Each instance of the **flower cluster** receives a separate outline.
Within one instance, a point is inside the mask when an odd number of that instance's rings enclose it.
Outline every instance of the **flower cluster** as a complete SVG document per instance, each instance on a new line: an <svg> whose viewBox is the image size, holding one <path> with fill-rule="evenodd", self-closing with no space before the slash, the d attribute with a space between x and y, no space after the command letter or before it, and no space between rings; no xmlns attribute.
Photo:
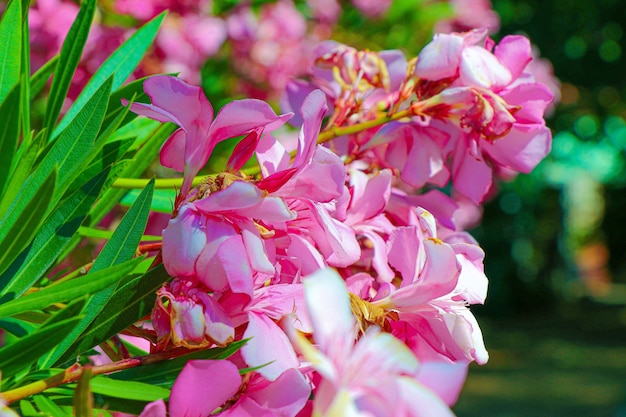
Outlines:
<svg viewBox="0 0 626 417"><path fill-rule="evenodd" d="M488 358L479 326L468 306L485 302L488 281L483 271L483 251L463 228L476 220L476 209L494 187L493 177L529 171L549 152L551 137L542 115L553 97L547 87L537 82L527 68L532 59L530 43L521 36L507 36L496 46L484 29L469 32L437 35L416 58L408 61L400 51L364 52L332 41L317 46L308 81L291 81L282 100L284 114L276 114L266 102L250 99L231 102L216 115L201 89L169 76L150 77L143 85L152 103L132 103L132 112L180 126L161 149L161 163L184 174L184 182L175 204L174 215L163 232L162 260L173 280L162 287L151 319L158 339L154 350L223 346L247 338L245 345L232 360L189 362L174 385L169 403L169 415L297 415L450 416L449 406L457 400L469 362L486 363ZM223 172L211 176L194 189L192 182L220 141L241 136ZM166 408L162 401L148 405L143 416L165 416ZM241 169L254 156L259 169ZM287 121L300 129L292 135L283 126ZM241 377L238 369L255 369Z"/></svg>
<svg viewBox="0 0 626 417"><path fill-rule="evenodd" d="M297 7L293 0L266 2L258 6L243 2L219 14L213 14L213 2L206 0L115 0L102 4L98 18L92 29L69 94L70 99L75 98L89 79L107 57L128 37L139 23L145 23L167 9L168 14L154 43L154 47L133 76L137 78L156 73L176 73L187 82L199 84L201 80L201 69L208 59L217 56L226 56L232 71L240 78L236 84L237 93L264 99L276 99L290 79L304 75L309 65L312 51L316 43L330 38L344 7L337 0L309 1ZM74 2L66 0L37 0L31 9L29 23L31 41L32 71L36 70L60 51L62 42L78 12L78 7ZM438 23L437 31L447 32L485 26L494 32L498 26L498 19L488 0L446 0L451 9L450 19ZM352 0L351 4L364 18L375 19L384 16L391 4L391 0ZM228 48L223 48L224 43L228 43Z"/></svg>

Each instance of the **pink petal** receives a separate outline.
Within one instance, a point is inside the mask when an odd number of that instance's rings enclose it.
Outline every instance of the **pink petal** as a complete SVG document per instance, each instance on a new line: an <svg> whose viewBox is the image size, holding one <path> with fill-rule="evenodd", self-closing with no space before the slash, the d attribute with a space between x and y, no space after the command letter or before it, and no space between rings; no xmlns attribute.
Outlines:
<svg viewBox="0 0 626 417"><path fill-rule="evenodd" d="M391 192L391 182L392 174L390 169L385 169L378 172L371 177L358 170L350 170L350 185L352 189L352 197L351 208L346 221L350 224L355 224L366 219L373 218L382 212L386 206Z"/></svg>
<svg viewBox="0 0 626 417"><path fill-rule="evenodd" d="M243 260L241 256L245 254L245 248L241 235L235 235L225 240L219 247L217 255L223 269L226 275L230 289L236 293L243 293L252 296L253 288L253 278L248 259Z"/></svg>
<svg viewBox="0 0 626 417"><path fill-rule="evenodd" d="M306 163L312 158L321 126L322 119L324 115L328 110L326 103L326 98L324 94L321 90L313 90L305 99L300 110L303 118L303 125L298 138L298 150L294 162L293 167L299 167Z"/></svg>
<svg viewBox="0 0 626 417"><path fill-rule="evenodd" d="M249 208L238 209L237 214L244 217L260 219L270 223L275 223L284 222L296 219L296 213L290 210L284 199L277 197L264 197L259 204Z"/></svg>
<svg viewBox="0 0 626 417"><path fill-rule="evenodd" d="M213 108L206 98L200 87L190 85L178 78L170 76L154 76L147 79L144 83L144 90L151 99L152 104L136 103L131 104L131 111L144 116L163 122L173 122L185 130L190 129L195 122L199 121L206 131L213 117Z"/></svg>
<svg viewBox="0 0 626 417"><path fill-rule="evenodd" d="M407 159L407 163L402 170L401 175L402 180L415 188L420 188L428 182L433 183L433 179L440 173L444 173L438 185L442 185L446 183L449 175L444 163L441 148L437 145L425 135L414 135L413 146L411 146Z"/></svg>
<svg viewBox="0 0 626 417"><path fill-rule="evenodd" d="M511 83L513 79L510 71L491 53L482 47L476 46L468 47L463 50L459 73L461 82L466 86L489 88L494 88L503 87Z"/></svg>
<svg viewBox="0 0 626 417"><path fill-rule="evenodd" d="M258 205L265 194L252 183L244 181L237 180L226 188L210 194L208 197L193 202L194 206L199 210L206 213L216 213L248 208Z"/></svg>
<svg viewBox="0 0 626 417"><path fill-rule="evenodd" d="M463 38L457 35L449 34L436 34L431 42L425 46L419 54L415 70L415 75L421 78L434 81L455 76L458 70L462 51L464 46Z"/></svg>
<svg viewBox="0 0 626 417"><path fill-rule="evenodd" d="M509 133L504 137L491 143L489 142L481 144L482 148L486 152L498 163L519 172L528 173L550 152L552 138L550 129L541 125L523 125L515 124Z"/></svg>
<svg viewBox="0 0 626 417"><path fill-rule="evenodd" d="M391 232L388 242L388 263L399 272L400 272L403 282L408 284L415 280L420 271L421 267L418 263L418 254L420 249L415 225L406 227L399 227Z"/></svg>
<svg viewBox="0 0 626 417"><path fill-rule="evenodd" d="M340 267L346 267L356 262L360 257L361 251L353 229L331 217L324 207L319 204L314 204L314 209L313 213L318 223L322 228L320 232L322 238L316 241L320 247L320 251L326 258L329 265Z"/></svg>
<svg viewBox="0 0 626 417"><path fill-rule="evenodd" d="M274 174L279 173L288 169L290 165L291 157L283 145L271 135L265 134L256 149L256 154L263 176L266 178Z"/></svg>
<svg viewBox="0 0 626 417"><path fill-rule="evenodd" d="M532 53L530 41L526 37L517 35L503 37L494 50L494 55L510 70L513 79L517 79L532 59Z"/></svg>
<svg viewBox="0 0 626 417"><path fill-rule="evenodd" d="M345 177L345 169L341 158L328 149L320 146L316 146L314 151L310 165L306 165L279 189L274 194L286 197L304 197L319 202L328 202L338 197L343 193L343 189Z"/></svg>
<svg viewBox="0 0 626 417"><path fill-rule="evenodd" d="M350 357L349 364L350 369L345 370L353 380L353 385L357 385L362 381L381 379L389 375L406 374L415 374L419 367L418 360L408 347L398 339L389 333L368 331L357 343Z"/></svg>
<svg viewBox="0 0 626 417"><path fill-rule="evenodd" d="M326 268L306 277L304 281L306 303L313 326L315 339L322 351L327 352L331 350L338 351L337 357L347 358L352 348L355 332L356 323L351 311L349 299L345 283L335 270Z"/></svg>
<svg viewBox="0 0 626 417"><path fill-rule="evenodd" d="M283 316L294 314L297 316L295 323L298 330L308 333L312 333L312 326L306 308L304 296L304 287L300 284L279 284L272 285L255 290L254 297L247 309L253 311L260 313L276 321L282 320Z"/></svg>
<svg viewBox="0 0 626 417"><path fill-rule="evenodd" d="M229 316L218 302L211 296L201 291L199 291L194 295L200 299L204 307L204 312L205 334L218 345L223 346L230 342L234 339L235 333L233 323Z"/></svg>
<svg viewBox="0 0 626 417"><path fill-rule="evenodd" d="M253 271L271 275L275 275L275 271L274 267L268 258L266 250L258 230L252 221L242 221L237 224L240 229L248 260Z"/></svg>
<svg viewBox="0 0 626 417"><path fill-rule="evenodd" d="M517 85L513 88L504 90L499 93L506 102L511 105L516 105L521 107L515 114L515 118L518 123L525 124L544 124L544 114L548 106L553 102L554 96L548 87L543 84L537 83L526 83Z"/></svg>
<svg viewBox="0 0 626 417"><path fill-rule="evenodd" d="M178 129L165 141L160 151L160 161L162 165L180 172L184 172L185 168L185 162L184 157L187 138L187 133L182 129Z"/></svg>
<svg viewBox="0 0 626 417"><path fill-rule="evenodd" d="M411 378L403 378L398 381L397 387L400 395L406 405L407 410L410 410L407 416L414 417L454 417L453 413L441 399L433 392L417 383Z"/></svg>
<svg viewBox="0 0 626 417"><path fill-rule="evenodd" d="M282 417L295 416L305 405L311 392L311 386L298 370L294 369L288 369L279 376L273 383L269 384L261 390L250 392L249 397L266 409L273 410L275 414Z"/></svg>
<svg viewBox="0 0 626 417"><path fill-rule="evenodd" d="M199 343L204 340L205 328L204 315L202 306L194 303L190 300L175 300L170 300L171 310L172 335L175 342L179 342L183 341Z"/></svg>
<svg viewBox="0 0 626 417"><path fill-rule="evenodd" d="M256 371L270 381L276 380L282 373L291 368L296 368L299 364L292 346L284 332L270 319L267 316L253 312L249 312L249 323L243 337L244 339L251 338L241 349L242 355L248 366L253 367L263 366Z"/></svg>
<svg viewBox="0 0 626 417"><path fill-rule="evenodd" d="M458 147L454 162L453 181L453 186L461 193L468 197L474 202L478 204L482 202L490 188L492 184L492 169L482 160L477 159L468 152L467 148Z"/></svg>
<svg viewBox="0 0 626 417"><path fill-rule="evenodd" d="M417 377L417 381L432 391L448 405L451 406L457 402L468 372L468 362L462 361L452 363L442 362L432 362L421 362Z"/></svg>
<svg viewBox="0 0 626 417"><path fill-rule="evenodd" d="M194 277L195 273L195 264L197 259L205 248L207 241L206 229L204 227L204 215L197 212L190 204L185 204L181 208L177 217L171 219L168 225L163 232L163 240L162 244L163 252L163 261L168 272L171 276L180 277Z"/></svg>
<svg viewBox="0 0 626 417"><path fill-rule="evenodd" d="M281 188L298 172L297 168L292 168L282 171L276 172L264 178L256 183L257 187L269 193L273 193L277 191Z"/></svg>
<svg viewBox="0 0 626 417"><path fill-rule="evenodd" d="M150 403L148 403L145 407L139 416L140 417L166 417L166 407L165 403L163 399L158 400Z"/></svg>
<svg viewBox="0 0 626 417"><path fill-rule="evenodd" d="M224 360L190 360L184 367L174 383L169 400L170 417L206 417L236 394L242 382L237 367L231 362Z"/></svg>
<svg viewBox="0 0 626 417"><path fill-rule="evenodd" d="M280 106L282 111L294 113L294 116L288 122L293 126L300 127L303 122L302 116L298 112L301 108L302 104L308 95L318 87L309 82L301 80L291 80L286 84L283 94L280 99Z"/></svg>
<svg viewBox="0 0 626 417"><path fill-rule="evenodd" d="M226 165L226 169L230 171L239 171L252 156L255 150L261 136L261 132L254 130L242 139L235 147Z"/></svg>
<svg viewBox="0 0 626 417"><path fill-rule="evenodd" d="M210 128L209 134L211 138L211 142L215 144L227 139L243 135L254 129L265 126L265 131L270 132L285 123L291 116L291 114L277 116L270 106L266 103L260 100L254 99L245 99L231 102L225 105L218 113Z"/></svg>

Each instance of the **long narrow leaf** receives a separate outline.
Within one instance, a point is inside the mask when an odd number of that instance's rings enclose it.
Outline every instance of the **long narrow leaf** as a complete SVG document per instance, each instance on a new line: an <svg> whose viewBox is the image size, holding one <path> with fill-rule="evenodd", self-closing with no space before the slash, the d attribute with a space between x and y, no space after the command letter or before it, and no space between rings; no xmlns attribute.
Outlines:
<svg viewBox="0 0 626 417"><path fill-rule="evenodd" d="M152 44L166 13L164 12L159 15L139 29L115 51L109 56L92 77L72 106L52 134L52 138L55 138L76 116L87 102L92 94L109 78L113 76L112 90L117 90L122 84L133 72L141 60L147 50Z"/></svg>
<svg viewBox="0 0 626 417"><path fill-rule="evenodd" d="M90 274L133 258L134 254L139 243L147 222L154 186L153 179L144 190L141 196L125 215L111 238L104 247L94 262ZM59 345L50 358L48 365L55 363L78 338L81 334L100 313L113 294L115 290L111 287L94 294L85 310L85 316L78 325ZM75 353L70 350L69 354Z"/></svg>
<svg viewBox="0 0 626 417"><path fill-rule="evenodd" d="M48 398L42 395L37 395L33 397L35 403L43 415L53 417L71 417L66 413L56 404Z"/></svg>
<svg viewBox="0 0 626 417"><path fill-rule="evenodd" d="M9 182L11 169L14 164L14 158L16 154L20 131L20 99L22 91L21 84L17 84L8 94L0 105L0 197L2 196L5 188Z"/></svg>
<svg viewBox="0 0 626 417"><path fill-rule="evenodd" d="M9 186L5 190L1 200L0 201L0 219L2 219L8 210L12 203L14 203L22 185L23 185L30 174L38 155L39 151L43 145L44 135L40 132L30 144L28 147L22 147L18 157L17 165L14 170L9 182Z"/></svg>
<svg viewBox="0 0 626 417"><path fill-rule="evenodd" d="M57 169L54 168L36 191L32 197L24 206L24 210L18 214L15 222L6 225L4 221L0 221L0 274L2 274L17 257L30 243L38 231L45 218L45 215L48 211L55 189L57 174Z"/></svg>
<svg viewBox="0 0 626 417"><path fill-rule="evenodd" d="M30 81L31 86L30 95L30 100L31 100L40 93L45 86L47 82L54 72L60 56L56 55L47 62L32 75Z"/></svg>
<svg viewBox="0 0 626 417"><path fill-rule="evenodd" d="M135 178L140 176L147 168L157 154L163 143L175 129L175 125L167 124L158 127L142 147L139 149L130 163L119 176L129 178ZM109 189L97 203L92 212L91 222L88 226L95 226L120 200L127 192L127 190L121 189Z"/></svg>
<svg viewBox="0 0 626 417"><path fill-rule="evenodd" d="M0 297L10 294L13 299L20 296L41 277L53 263L64 249L79 228L81 224L88 214L91 207L96 200L109 173L109 169L105 169L77 190L70 196L57 208L51 214L33 241L32 245L18 258L4 274L0 275Z"/></svg>
<svg viewBox="0 0 626 417"><path fill-rule="evenodd" d="M13 375L22 369L26 368L36 361L38 357L50 350L60 341L64 338L67 334L79 321L81 317L75 317L43 327L18 341L0 349L0 366L3 378L7 378Z"/></svg>
<svg viewBox="0 0 626 417"><path fill-rule="evenodd" d="M5 221L7 226L12 226L24 209L25 205L32 197L54 166L58 166L58 173L57 189L52 201L54 206L74 179L80 175L82 168L90 162L86 159L94 149L94 140L98 134L103 117L106 110L108 96L110 91L110 81L103 85L99 91L93 96L90 105L86 106L77 118L49 148L44 150L45 156L39 163L35 172L22 184L14 202L0 221ZM2 229L0 229L0 239L2 239Z"/></svg>
<svg viewBox="0 0 626 417"><path fill-rule="evenodd" d="M89 32L96 8L96 0L85 0L82 4L78 14L68 33L61 49L60 55L51 87L48 100L44 122L44 126L47 130L49 136L52 133L66 96L73 76L79 63Z"/></svg>
<svg viewBox="0 0 626 417"><path fill-rule="evenodd" d="M30 100L30 41L29 28L28 24L22 24L21 38L22 46L20 80L21 88L20 109L21 113L22 129L24 133L21 145L26 147L29 146L31 138L31 126L30 119L31 115ZM23 16L22 21L27 22L29 1L24 1L22 5L22 9Z"/></svg>
<svg viewBox="0 0 626 417"><path fill-rule="evenodd" d="M85 294L93 294L112 285L121 279L133 270L140 262L141 258L135 258L123 263L106 268L101 271L45 288L39 291L2 304L0 307L0 317L4 317L28 311L41 309L47 307L51 304L71 300Z"/></svg>
<svg viewBox="0 0 626 417"><path fill-rule="evenodd" d="M19 82L20 76L21 48L21 31L22 13L21 0L11 0L8 5L4 13L0 22L0 104L12 88Z"/></svg>
<svg viewBox="0 0 626 417"><path fill-rule="evenodd" d="M84 351L106 340L136 322L150 313L156 300L156 293L163 283L170 278L162 264L139 277L135 278L120 288L116 290L98 317L84 332L77 341L77 345L69 350Z"/></svg>
<svg viewBox="0 0 626 417"><path fill-rule="evenodd" d="M169 389L145 383L132 381L113 380L106 377L96 377L91 382L91 388L94 393L131 400L148 401L154 401L160 399L167 399L170 393Z"/></svg>
<svg viewBox="0 0 626 417"><path fill-rule="evenodd" d="M110 378L118 380L142 382L162 387L171 388L174 381L184 366L189 360L196 359L209 359L216 360L228 358L240 349L245 344L247 340L242 340L230 344L224 348L214 348L193 352L177 358L166 361L154 363L137 368L133 368L116 373L110 376Z"/></svg>

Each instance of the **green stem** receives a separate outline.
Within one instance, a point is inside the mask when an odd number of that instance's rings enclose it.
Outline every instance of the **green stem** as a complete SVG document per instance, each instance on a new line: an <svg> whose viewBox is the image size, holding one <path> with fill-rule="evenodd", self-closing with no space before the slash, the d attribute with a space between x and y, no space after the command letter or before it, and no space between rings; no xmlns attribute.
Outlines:
<svg viewBox="0 0 626 417"><path fill-rule="evenodd" d="M132 368L143 365L146 365L174 358L190 352L185 348L177 348L170 351L135 357L108 364L96 366L88 366L84 367L80 364L76 364L58 374L52 376L43 380L36 381L18 388L0 393L0 399L9 404L35 394L41 393L47 389L69 383L76 382L88 368L92 376L100 375Z"/></svg>
<svg viewBox="0 0 626 417"><path fill-rule="evenodd" d="M353 125L340 127L333 127L319 134L317 143L319 144L327 142L337 137L356 133L394 121L404 118L410 117L415 115L415 110L410 108L390 115L385 115L372 120L367 121ZM128 189L144 189L150 179L119 178L112 184L111 188ZM178 189L182 186L183 178L175 178L171 179L155 179L155 189ZM260 167L255 166L242 171L249 176L254 176L260 173ZM193 179L192 187L200 184L207 176L198 176Z"/></svg>

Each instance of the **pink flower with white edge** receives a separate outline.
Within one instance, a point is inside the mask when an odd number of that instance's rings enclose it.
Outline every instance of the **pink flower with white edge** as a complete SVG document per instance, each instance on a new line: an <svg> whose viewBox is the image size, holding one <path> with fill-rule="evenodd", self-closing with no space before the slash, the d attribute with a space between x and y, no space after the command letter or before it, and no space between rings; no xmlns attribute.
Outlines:
<svg viewBox="0 0 626 417"><path fill-rule="evenodd" d="M215 146L223 140L243 135L255 130L269 132L280 126L292 116L288 114L277 116L268 104L260 100L250 99L234 101L225 105L213 120L213 108L200 87L192 86L175 77L167 76L155 76L144 81L144 90L151 99L152 104L132 103L131 110L136 113L163 122L172 122L181 127L170 136L161 149L161 163L165 166L184 173L184 180L180 195L186 196L190 189L194 177L206 163Z"/></svg>
<svg viewBox="0 0 626 417"><path fill-rule="evenodd" d="M357 323L351 311L350 302L345 283L335 271L326 268L304 279L306 300L314 331L315 345L294 329L290 329L290 337L305 359L321 377L321 381L315 392L313 416L346 416L355 415L384 416L452 416L453 414L441 399L414 379L420 368L417 359L405 345L388 333L382 333L371 327L356 343Z"/></svg>

